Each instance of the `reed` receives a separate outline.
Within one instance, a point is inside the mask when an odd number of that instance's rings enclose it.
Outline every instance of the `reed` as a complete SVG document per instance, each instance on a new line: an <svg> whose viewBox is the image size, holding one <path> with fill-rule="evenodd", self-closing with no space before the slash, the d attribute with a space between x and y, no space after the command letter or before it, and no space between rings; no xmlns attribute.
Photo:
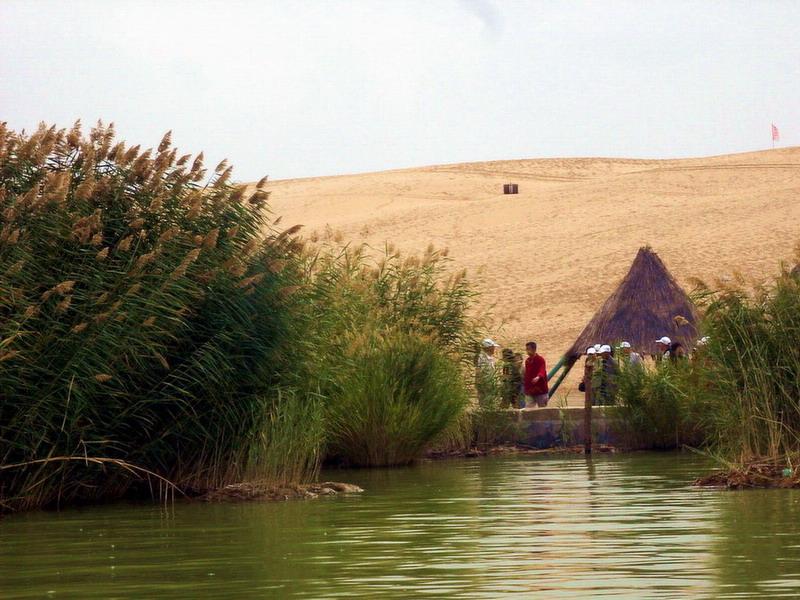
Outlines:
<svg viewBox="0 0 800 600"><path fill-rule="evenodd" d="M335 393L331 395L328 414L329 432L329 454L334 459L358 466L385 466L406 464L421 456L439 436L459 419L467 403L467 396L459 368L432 339L415 333L396 330L373 331L343 362L350 368L338 381Z"/></svg>
<svg viewBox="0 0 800 600"><path fill-rule="evenodd" d="M302 279L306 283L296 292L297 341L288 351L294 361L295 386L322 397L326 415L328 456L352 464L373 466L408 463L423 453L438 436L463 414L467 401L463 371L478 333L468 311L475 295L463 272L449 275L446 253L430 247L419 257L405 257L389 246L378 252L364 246L342 248L331 233L329 241L308 246Z"/></svg>
<svg viewBox="0 0 800 600"><path fill-rule="evenodd" d="M792 271L785 264L772 280L749 287L742 281L717 285L716 290L703 285L705 310L704 329L710 341L703 351L702 362L706 371L705 383L701 389L701 400L710 406L711 445L729 460L741 463L764 458L794 457L800 452L800 278L796 268ZM800 246L796 256L800 262Z"/></svg>
<svg viewBox="0 0 800 600"><path fill-rule="evenodd" d="M703 445L707 433L705 428L707 404L698 402L698 374L695 364L687 361L676 363L665 361L658 363L649 362L634 364L621 361L615 383L617 387L616 405L607 409L618 421L625 444L631 448L674 448L683 445Z"/></svg>
<svg viewBox="0 0 800 600"><path fill-rule="evenodd" d="M122 495L147 482L130 470L104 471L102 461L118 461L154 473L189 493L238 481L265 460L253 458L276 446L256 435L266 424L286 418L285 403L296 400L276 392L273 355L290 331L284 291L293 281L269 266L277 260L297 260L294 236L276 231L265 218L263 189L248 196L227 181L231 173L220 166L205 183L202 159L178 158L167 134L156 151L114 142L114 129L99 124L85 137L78 123L70 131L43 126L29 136L0 127L0 464L19 466L5 471L0 490L5 506L21 508ZM273 472L278 479L305 474L317 451L305 449L297 459L298 468ZM56 456L84 456L99 462L44 460Z"/></svg>
<svg viewBox="0 0 800 600"><path fill-rule="evenodd" d="M760 459L781 460L793 465L800 451L800 274L784 265L772 280L749 287L743 279L711 285L698 281L695 297L703 312L700 327L708 341L694 349L692 361L677 367L666 362L656 366L623 369L619 377L619 415L632 434L635 443L653 446L671 446L682 444L703 445L726 462L744 464ZM800 262L800 246L796 258Z"/></svg>

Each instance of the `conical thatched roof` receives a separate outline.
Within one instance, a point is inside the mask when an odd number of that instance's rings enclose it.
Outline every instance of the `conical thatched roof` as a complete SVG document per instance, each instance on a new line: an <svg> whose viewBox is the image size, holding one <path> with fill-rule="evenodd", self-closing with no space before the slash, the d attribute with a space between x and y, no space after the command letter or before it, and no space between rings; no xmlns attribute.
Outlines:
<svg viewBox="0 0 800 600"><path fill-rule="evenodd" d="M635 351L646 355L657 353L655 340L665 335L691 349L697 334L696 329L697 312L690 299L672 277L657 254L648 246L640 249L628 273L617 288L596 313L567 353L572 359L583 353L587 347L598 343L611 344L621 341L629 341Z"/></svg>

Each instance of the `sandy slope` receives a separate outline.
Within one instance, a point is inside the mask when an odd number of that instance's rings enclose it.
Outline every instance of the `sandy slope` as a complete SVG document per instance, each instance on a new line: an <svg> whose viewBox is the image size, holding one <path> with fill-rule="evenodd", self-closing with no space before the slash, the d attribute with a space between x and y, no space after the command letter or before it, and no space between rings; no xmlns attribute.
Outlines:
<svg viewBox="0 0 800 600"><path fill-rule="evenodd" d="M524 160L445 165L374 173L270 182L271 207L286 225L302 223L307 234L330 227L353 239L379 246L389 240L405 251L420 251L430 243L448 248L457 266L467 267L484 295L484 303L494 305L496 328L488 333L500 343L520 349L526 340L535 339L551 364L567 349L593 314L621 280L641 245L650 244L687 291L693 276L710 280L739 272L750 278L765 277L775 271L779 261L792 259L794 245L800 237L800 147L685 160L568 159ZM519 183L520 195L502 195L502 183Z"/></svg>

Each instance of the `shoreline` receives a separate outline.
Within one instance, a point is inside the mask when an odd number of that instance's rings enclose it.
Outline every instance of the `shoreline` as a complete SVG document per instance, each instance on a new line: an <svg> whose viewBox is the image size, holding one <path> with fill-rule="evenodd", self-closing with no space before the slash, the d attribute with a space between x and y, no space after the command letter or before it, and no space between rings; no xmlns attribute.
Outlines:
<svg viewBox="0 0 800 600"><path fill-rule="evenodd" d="M800 471L792 468L787 463L772 459L762 459L749 462L739 467L734 466L719 470L711 474L695 479L691 485L698 487L714 487L729 490L756 489L795 489L800 488Z"/></svg>

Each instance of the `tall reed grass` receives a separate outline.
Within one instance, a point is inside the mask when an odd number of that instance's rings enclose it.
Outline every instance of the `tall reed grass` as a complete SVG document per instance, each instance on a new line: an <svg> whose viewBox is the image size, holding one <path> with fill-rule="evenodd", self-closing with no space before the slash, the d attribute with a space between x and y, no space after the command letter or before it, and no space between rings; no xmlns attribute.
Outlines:
<svg viewBox="0 0 800 600"><path fill-rule="evenodd" d="M698 402L698 374L694 364L684 361L677 363L666 361L658 362L629 363L621 360L616 378L616 406L606 409L618 419L624 444L631 448L653 448L660 449L702 444L705 438L706 404Z"/></svg>
<svg viewBox="0 0 800 600"><path fill-rule="evenodd" d="M477 335L474 321L467 315L474 294L463 272L448 274L450 264L445 252L428 247L421 257L404 256L391 247L376 252L364 246L342 248L326 239L307 251L304 279L307 283L298 294L304 306L295 316L302 330L291 352L296 359L298 386L322 397L326 412L327 450L332 458L356 465L375 466L406 464L420 455L464 413L468 400L465 385L471 350Z"/></svg>
<svg viewBox="0 0 800 600"><path fill-rule="evenodd" d="M280 266L298 252L291 232L276 232L265 219L263 180L251 194L230 183L231 169L223 162L208 176L201 157L179 156L167 134L157 149L144 150L115 141L113 128L99 124L85 137L79 124L68 131L42 125L33 135L17 134L2 125L0 129L0 461L5 467L0 492L6 507L19 508L120 495L142 483L130 470L113 468L113 461L134 465L168 479L184 490L211 488L239 480L259 463L275 439L265 440L265 425L306 411L286 410L287 397L276 394L273 356L289 330L286 295L289 279ZM307 471L312 454L299 456L293 478ZM47 460L57 456L93 458L101 461ZM284 465L275 477L287 477Z"/></svg>
<svg viewBox="0 0 800 600"><path fill-rule="evenodd" d="M350 372L338 380L336 392L331 395L328 415L330 440L329 451L331 457L357 466L385 466L406 464L423 454L438 437L458 420L467 403L467 395L460 368L432 338L410 331L384 329L367 332L349 351L346 360Z"/></svg>
<svg viewBox="0 0 800 600"><path fill-rule="evenodd" d="M86 137L78 123L70 131L42 126L30 136L0 129L0 509L11 510L117 497L160 486L191 494L245 480L278 485L314 477L326 452L358 465L404 464L415 458L465 413L464 371L477 333L468 312L474 294L463 272L449 275L447 253L430 247L419 257L404 257L388 246L383 253L324 242L306 248L293 227L281 232L267 217L264 179L252 190L230 183L231 169L224 161L208 175L201 156L179 155L167 134L156 150L114 142L114 127L95 126Z"/></svg>
<svg viewBox="0 0 800 600"><path fill-rule="evenodd" d="M700 359L707 372L706 382L700 390L702 401L710 405L711 445L729 460L742 463L761 458L797 457L800 453L800 274L784 265L778 275L770 281L749 287L740 279L732 284L720 284L715 290L706 285L700 288L704 294L705 316L703 327L709 339ZM795 257L800 261L800 244Z"/></svg>
<svg viewBox="0 0 800 600"><path fill-rule="evenodd" d="M784 265L777 277L749 287L743 279L711 285L698 281L695 296L703 311L701 329L708 342L697 346L690 362L676 366L666 361L657 366L638 368L632 365L622 371L619 378L620 416L631 432L633 441L651 446L667 446L685 443L704 446L727 462L743 464L759 459L779 459L794 465L800 455L800 274ZM800 262L800 245L795 256Z"/></svg>

